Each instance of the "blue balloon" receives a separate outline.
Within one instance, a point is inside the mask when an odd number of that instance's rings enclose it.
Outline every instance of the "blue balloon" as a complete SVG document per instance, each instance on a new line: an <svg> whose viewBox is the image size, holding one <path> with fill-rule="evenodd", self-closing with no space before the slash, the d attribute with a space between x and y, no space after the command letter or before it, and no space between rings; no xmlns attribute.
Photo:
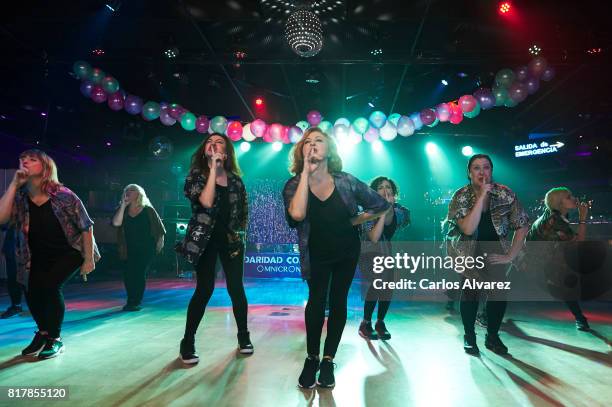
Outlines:
<svg viewBox="0 0 612 407"><path fill-rule="evenodd" d="M386 114L381 111L375 111L370 114L369 119L370 124L375 128L379 129L383 127L387 119Z"/></svg>
<svg viewBox="0 0 612 407"><path fill-rule="evenodd" d="M420 114L419 112L415 112L409 116L412 121L414 124L415 130L419 130L422 129L423 125L422 120L421 122Z"/></svg>
<svg viewBox="0 0 612 407"><path fill-rule="evenodd" d="M87 80L85 80L81 83L80 88L80 90L83 95L84 96L88 98L91 96L92 88L94 85L91 81Z"/></svg>

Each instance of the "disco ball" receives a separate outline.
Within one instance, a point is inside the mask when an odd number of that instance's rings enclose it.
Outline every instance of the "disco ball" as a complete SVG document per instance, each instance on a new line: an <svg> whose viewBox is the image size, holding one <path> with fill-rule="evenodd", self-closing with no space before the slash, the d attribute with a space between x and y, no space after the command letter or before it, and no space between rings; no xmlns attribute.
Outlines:
<svg viewBox="0 0 612 407"><path fill-rule="evenodd" d="M159 136L152 139L149 144L148 148L153 157L157 159L166 159L172 154L173 150L173 144L168 138L163 136Z"/></svg>
<svg viewBox="0 0 612 407"><path fill-rule="evenodd" d="M298 10L289 16L285 29L285 34L287 42L293 51L298 55L302 57L311 57L319 53L323 45L323 34L320 20L316 14L307 10Z"/></svg>

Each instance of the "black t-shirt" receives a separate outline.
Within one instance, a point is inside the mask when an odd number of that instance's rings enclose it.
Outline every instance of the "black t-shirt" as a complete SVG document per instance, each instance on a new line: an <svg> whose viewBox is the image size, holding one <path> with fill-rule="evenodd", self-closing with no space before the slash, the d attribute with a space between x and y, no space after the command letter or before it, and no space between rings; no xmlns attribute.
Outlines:
<svg viewBox="0 0 612 407"><path fill-rule="evenodd" d="M148 210L146 207L141 210L139 214L133 217L126 213L123 223L127 247L128 255L129 256L135 255L135 252L138 253L148 252L154 249L153 237L151 235L151 228L149 216L146 212Z"/></svg>
<svg viewBox="0 0 612 407"><path fill-rule="evenodd" d="M335 187L329 199L322 201L309 190L308 216L310 221L309 248L311 261L327 261L340 259L352 254L359 250L360 243L359 238L358 229L350 223L350 214L339 193Z"/></svg>
<svg viewBox="0 0 612 407"><path fill-rule="evenodd" d="M222 245L227 245L227 235L229 231L228 227L230 219L230 207L228 193L228 187L216 184L215 192L219 197L218 211L216 216L215 225L212 232L211 239L215 241L215 243Z"/></svg>
<svg viewBox="0 0 612 407"><path fill-rule="evenodd" d="M481 218L477 230L477 242L478 240L477 250L480 255L484 252L489 253L501 253L501 245L499 241L499 238L493 224L490 211L486 211L481 214Z"/></svg>
<svg viewBox="0 0 612 407"><path fill-rule="evenodd" d="M29 210L29 220L28 243L31 251L33 255L41 255L47 257L55 257L71 251L76 251L69 243L59 222L53 211L50 199L42 205L38 206L28 198Z"/></svg>
<svg viewBox="0 0 612 407"><path fill-rule="evenodd" d="M392 222L388 225L385 224L382 233L385 239L385 240L390 241L395 233L395 232L397 228L397 220L394 209L393 212Z"/></svg>

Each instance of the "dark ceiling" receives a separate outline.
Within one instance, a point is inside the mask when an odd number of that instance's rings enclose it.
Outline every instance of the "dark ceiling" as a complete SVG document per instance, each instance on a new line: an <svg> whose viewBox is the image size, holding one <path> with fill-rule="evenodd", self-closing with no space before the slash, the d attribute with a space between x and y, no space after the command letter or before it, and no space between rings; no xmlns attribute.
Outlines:
<svg viewBox="0 0 612 407"><path fill-rule="evenodd" d="M1 21L0 131L4 140L37 141L51 148L69 150L77 147L92 158L105 153L104 144L108 139L126 151L142 151L130 148L130 142L142 145L150 135L164 135L175 141L191 136L177 125L170 128L97 105L80 95L78 81L70 75L73 62L82 58L116 77L124 89L147 100L177 102L197 114L234 116L245 122L252 120L252 113L269 122L277 121L287 125L303 119L308 111L315 108L332 120L343 115L352 119L370 113L369 100L381 111L407 114L475 91L478 82L490 87L496 70L527 64L531 57L526 49L536 42L543 50L542 54L556 67L557 77L516 108L497 108L458 125L442 124L427 132L523 139L531 132L555 131L609 151L609 132L612 114L612 78L609 53L612 40L607 2L585 0L579 3L547 0L513 2L513 18L504 18L497 13L497 2L480 0L360 1L317 1L313 9L319 11L324 31L324 49L314 58L301 58L291 52L284 39L284 26L288 13L296 8L293 1L216 1L124 0L115 14L104 8L105 1L16 1L11 11L3 10ZM165 59L162 52L169 44L177 47L180 55L174 60ZM258 96L265 98L265 109L256 111L253 101ZM602 48L600 55L587 54L589 48ZM103 48L104 56L93 56L92 49ZM321 80L318 84L305 83L311 75ZM371 49L382 48L382 55L371 56ZM235 52L242 51L247 56L238 62ZM441 78L449 79L449 87L440 87Z"/></svg>

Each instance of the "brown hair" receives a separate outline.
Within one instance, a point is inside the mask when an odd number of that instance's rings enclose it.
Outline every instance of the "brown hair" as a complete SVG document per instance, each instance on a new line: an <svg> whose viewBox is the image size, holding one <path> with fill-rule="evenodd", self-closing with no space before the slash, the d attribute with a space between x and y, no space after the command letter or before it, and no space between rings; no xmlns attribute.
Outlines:
<svg viewBox="0 0 612 407"><path fill-rule="evenodd" d="M372 180L370 184L370 188L376 191L378 188L382 183L382 182L386 181L390 184L394 196L398 196L399 192L398 188L395 182L390 178L383 176L379 176Z"/></svg>
<svg viewBox="0 0 612 407"><path fill-rule="evenodd" d="M62 185L58 180L57 167L54 160L42 150L36 149L30 149L20 153L19 159L28 156L35 157L42 162L43 168L41 186L41 190L47 193L56 193Z"/></svg>
<svg viewBox="0 0 612 407"><path fill-rule="evenodd" d="M468 179L471 180L469 176L469 174L471 167L472 163L477 159L487 159L491 167L491 170L493 170L493 163L489 155L483 154L476 154L472 156L471 156L468 162L467 169Z"/></svg>
<svg viewBox="0 0 612 407"><path fill-rule="evenodd" d="M225 141L226 145L226 149L227 159L224 161L223 166L226 171L238 176L243 175L238 164L233 144L229 138L226 135L218 133L211 133L205 137L196 151L192 156L191 161L191 169L197 168L206 176L210 174L210 169L208 165L208 160L205 154L206 143L211 137L216 136L222 137Z"/></svg>
<svg viewBox="0 0 612 407"><path fill-rule="evenodd" d="M306 130L299 142L294 145L290 154L291 160L289 170L292 174L296 175L302 172L304 163L303 147L308 136L311 134L316 132L322 134L326 139L328 143L328 169L329 173L336 173L342 171L342 161L337 151L337 146L334 139L317 127L313 127Z"/></svg>

